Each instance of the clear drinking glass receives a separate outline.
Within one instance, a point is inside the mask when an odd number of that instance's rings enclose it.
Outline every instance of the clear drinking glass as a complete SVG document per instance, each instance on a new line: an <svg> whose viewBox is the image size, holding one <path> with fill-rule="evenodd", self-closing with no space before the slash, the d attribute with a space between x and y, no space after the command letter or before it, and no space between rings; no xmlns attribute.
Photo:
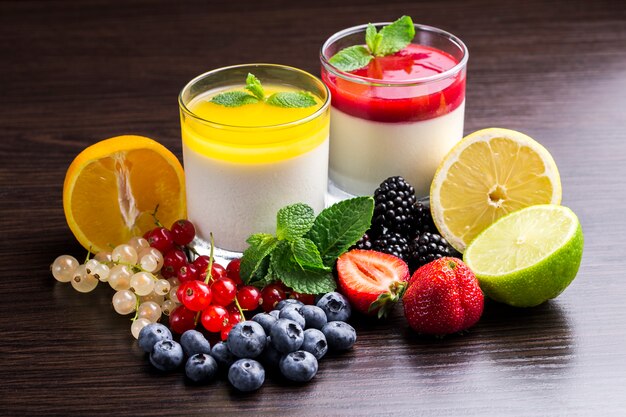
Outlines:
<svg viewBox="0 0 626 417"><path fill-rule="evenodd" d="M394 63L398 67L374 67L373 63L367 71L345 72L334 67L328 60L344 47L364 44L366 25L349 28L332 35L321 48L322 78L332 95L330 137L329 192L333 198L339 199L354 195L371 195L381 182L390 176L401 175L415 187L417 196L422 197L429 194L430 185L436 169L447 152L463 137L466 70L468 52L462 41L453 35L437 28L415 24L415 39ZM449 61L451 68L430 68L434 74L409 79L401 71L409 72L411 61L417 53L434 54ZM374 24L378 30L389 23Z"/></svg>
<svg viewBox="0 0 626 417"><path fill-rule="evenodd" d="M190 81L180 92L179 101L186 186L188 218L196 225L197 237L193 244L200 253L209 253L209 233L213 233L217 258L228 260L239 256L247 246L246 239L252 233L275 233L277 210L286 205L301 202L309 204L317 213L324 208L328 177L329 91L320 80L307 72L287 66L268 64L247 64L216 69L201 75ZM217 93L234 89L243 92L247 73L253 73L266 88L283 88L308 91L315 96L318 106L307 115L282 124L250 124L255 105L245 105L234 109L242 123L220 122L220 112L227 111L216 107L214 113L203 113L201 118L194 109ZM291 111L283 108L275 111Z"/></svg>

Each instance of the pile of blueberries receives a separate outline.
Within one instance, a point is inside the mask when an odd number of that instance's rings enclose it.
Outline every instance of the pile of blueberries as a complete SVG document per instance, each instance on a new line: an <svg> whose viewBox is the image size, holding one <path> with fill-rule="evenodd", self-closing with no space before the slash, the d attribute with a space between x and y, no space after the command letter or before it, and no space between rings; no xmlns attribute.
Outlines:
<svg viewBox="0 0 626 417"><path fill-rule="evenodd" d="M213 347L201 332L189 330L182 334L179 343L173 340L170 330L164 325L156 323L145 326L140 332L138 340L139 346L148 353L151 364L160 371L172 371L182 366L185 356L187 360L184 366L187 378L196 383L205 383L214 380L220 369L227 370L228 380L239 391L253 391L261 387L265 379L265 368L278 369L285 378L298 382L309 382L317 373L319 360L329 351L342 351L350 349L356 341L356 330L347 322L352 312L346 297L336 292L330 292L321 297L316 305L305 305L296 299L287 299L278 303L273 311L257 314L250 320L240 322L232 328L225 342L218 342Z"/></svg>

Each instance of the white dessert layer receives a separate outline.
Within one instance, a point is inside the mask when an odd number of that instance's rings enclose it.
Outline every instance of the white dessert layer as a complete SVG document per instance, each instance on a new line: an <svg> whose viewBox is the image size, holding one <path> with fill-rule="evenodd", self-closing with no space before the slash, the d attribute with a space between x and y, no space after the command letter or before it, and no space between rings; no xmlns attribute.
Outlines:
<svg viewBox="0 0 626 417"><path fill-rule="evenodd" d="M381 182L391 176L401 175L415 188L417 197L428 196L435 170L447 152L462 138L463 132L465 101L457 109L445 115L424 121L401 123L386 123L367 120L349 115L331 106L330 140L330 161L329 170L330 180L340 189L353 195L371 195Z"/></svg>
<svg viewBox="0 0 626 417"><path fill-rule="evenodd" d="M209 241L209 232L213 233L216 247L240 253L248 246L245 241L250 234L262 232L274 234L276 225L276 213L283 206L299 202L308 203L318 214L324 207L324 200L327 187L327 169L329 150L329 141L327 139L316 148L309 152L290 159L277 162L253 164L240 164L214 159L195 152L183 143L184 168L185 170L188 218L195 224L199 238Z"/></svg>

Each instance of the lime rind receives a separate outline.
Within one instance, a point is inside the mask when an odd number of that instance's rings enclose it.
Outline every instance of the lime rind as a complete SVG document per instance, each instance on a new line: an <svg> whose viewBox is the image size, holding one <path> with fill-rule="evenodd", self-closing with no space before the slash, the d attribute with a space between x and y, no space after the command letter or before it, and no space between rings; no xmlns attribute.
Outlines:
<svg viewBox="0 0 626 417"><path fill-rule="evenodd" d="M576 276L581 262L584 243L582 228L575 214L567 207L552 205L538 205L529 207L507 215L490 226L472 241L465 252L464 260L476 275L481 288L486 295L496 301L519 307L532 307L554 298L564 291ZM538 226L537 218L546 223L550 219L567 223L567 229L563 231L561 236L552 236L550 245L550 236L544 235L548 247L541 249L541 254L536 259L523 261L525 266L502 272L494 272L483 266L489 256L493 254L492 265L502 261L503 257L514 258L520 255L509 247L494 248L493 235L512 233L507 239L515 238L515 233L505 229L515 222ZM540 212L549 213L543 217Z"/></svg>

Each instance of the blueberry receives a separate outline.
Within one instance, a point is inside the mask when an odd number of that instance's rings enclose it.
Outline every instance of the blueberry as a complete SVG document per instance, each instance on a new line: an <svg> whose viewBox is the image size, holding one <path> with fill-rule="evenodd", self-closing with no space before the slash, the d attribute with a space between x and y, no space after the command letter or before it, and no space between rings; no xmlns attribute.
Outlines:
<svg viewBox="0 0 626 417"><path fill-rule="evenodd" d="M236 356L240 358L254 358L260 355L264 348L265 348L267 336L262 326L255 321L249 321L251 320L237 323L229 332L227 341L230 351Z"/></svg>
<svg viewBox="0 0 626 417"><path fill-rule="evenodd" d="M211 352L211 355L215 360L220 367L225 369L229 368L236 359L234 355L230 351L228 345L224 342L221 341L213 345Z"/></svg>
<svg viewBox="0 0 626 417"><path fill-rule="evenodd" d="M350 318L351 312L351 308L347 299L341 294L337 292L331 292L326 294L318 301L317 306L321 308L326 314L328 321L346 321Z"/></svg>
<svg viewBox="0 0 626 417"><path fill-rule="evenodd" d="M218 365L214 358L208 354L202 353L191 355L187 361L185 367L185 373L188 378L195 382L207 382L212 380L215 376L218 370Z"/></svg>
<svg viewBox="0 0 626 417"><path fill-rule="evenodd" d="M325 336L330 350L337 351L350 349L354 344L357 338L355 329L350 325L342 321L332 321L324 325L321 331Z"/></svg>
<svg viewBox="0 0 626 417"><path fill-rule="evenodd" d="M200 353L211 354L211 347L209 341L205 338L203 334L198 331L194 330L186 330L182 335L180 339L180 343L186 356L190 357L196 354Z"/></svg>
<svg viewBox="0 0 626 417"><path fill-rule="evenodd" d="M304 304L300 301L295 299L289 298L287 299L281 300L281 301L277 303L275 309L280 310L281 310L285 307L291 305L303 306Z"/></svg>
<svg viewBox="0 0 626 417"><path fill-rule="evenodd" d="M266 333L266 334L270 334L271 328L276 322L278 318L268 313L259 313L252 317L252 320L258 323L262 326Z"/></svg>
<svg viewBox="0 0 626 417"><path fill-rule="evenodd" d="M305 319L302 313L302 306L293 304L287 304L284 308L280 310L279 318L288 319L294 321L300 325L300 327L305 328Z"/></svg>
<svg viewBox="0 0 626 417"><path fill-rule="evenodd" d="M317 360L321 359L328 351L328 344L325 336L320 330L316 329L307 329L304 333L304 341L300 349L310 353L314 355Z"/></svg>
<svg viewBox="0 0 626 417"><path fill-rule="evenodd" d="M228 379L233 386L237 389L244 392L253 391L261 387L265 378L265 371L262 365L258 362L252 359L240 359L233 363L230 368L228 374Z"/></svg>
<svg viewBox="0 0 626 417"><path fill-rule="evenodd" d="M279 318L280 310L273 310L268 313L268 314L276 318L277 319Z"/></svg>
<svg viewBox="0 0 626 417"><path fill-rule="evenodd" d="M304 332L301 326L292 320L280 318L272 329L271 333L270 333L272 345L279 351L283 353L289 353L298 350L302 344L304 339Z"/></svg>
<svg viewBox="0 0 626 417"><path fill-rule="evenodd" d="M146 352L150 353L157 342L163 340L172 340L172 335L169 329L165 326L159 323L151 323L142 328L139 334L138 339L138 343L140 348Z"/></svg>
<svg viewBox="0 0 626 417"><path fill-rule="evenodd" d="M283 355L282 353L277 350L271 343L271 338L269 335L267 338L267 343L265 348L262 353L259 357L260 362L267 367L275 368L278 367L280 361Z"/></svg>
<svg viewBox="0 0 626 417"><path fill-rule="evenodd" d="M179 367L183 361L183 351L181 345L172 340L162 340L155 343L149 359L153 366L162 371L170 371Z"/></svg>
<svg viewBox="0 0 626 417"><path fill-rule="evenodd" d="M327 323L327 318L326 314L323 309L319 307L310 305L304 305L301 310L303 315L305 319L305 328L309 328L322 329L323 325Z"/></svg>
<svg viewBox="0 0 626 417"><path fill-rule="evenodd" d="M279 367L283 376L293 381L302 382L310 381L316 374L318 370L318 361L311 353L300 350L299 351L293 352L286 355L281 359Z"/></svg>

